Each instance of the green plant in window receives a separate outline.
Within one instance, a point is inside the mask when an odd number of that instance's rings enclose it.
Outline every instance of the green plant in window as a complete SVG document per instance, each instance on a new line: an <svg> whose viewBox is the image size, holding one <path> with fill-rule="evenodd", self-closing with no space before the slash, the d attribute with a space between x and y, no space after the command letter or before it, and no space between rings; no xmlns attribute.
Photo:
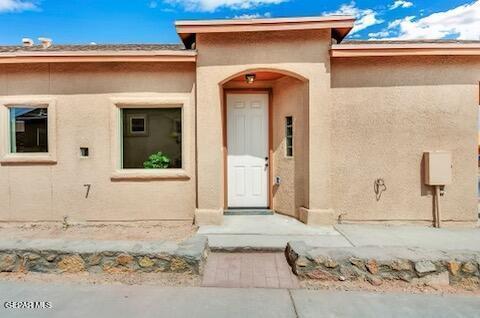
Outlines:
<svg viewBox="0 0 480 318"><path fill-rule="evenodd" d="M170 160L166 155L161 152L157 152L149 156L148 160L143 163L144 168L147 169L161 169L168 168L169 164L170 164Z"/></svg>

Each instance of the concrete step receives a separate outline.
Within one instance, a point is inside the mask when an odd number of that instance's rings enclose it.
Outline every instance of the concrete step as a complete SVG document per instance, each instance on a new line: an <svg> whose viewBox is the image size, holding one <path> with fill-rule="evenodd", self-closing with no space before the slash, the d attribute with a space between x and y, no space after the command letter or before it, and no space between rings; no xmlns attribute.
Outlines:
<svg viewBox="0 0 480 318"><path fill-rule="evenodd" d="M215 252L236 252L240 253L249 252L283 252L290 241L302 241L311 246L322 247L350 247L351 245L343 236L337 235L233 235L229 234L225 235L217 234L207 235L210 249Z"/></svg>
<svg viewBox="0 0 480 318"><path fill-rule="evenodd" d="M228 209L224 210L224 215L226 216L230 216L249 215L272 215L274 214L273 210L267 209Z"/></svg>

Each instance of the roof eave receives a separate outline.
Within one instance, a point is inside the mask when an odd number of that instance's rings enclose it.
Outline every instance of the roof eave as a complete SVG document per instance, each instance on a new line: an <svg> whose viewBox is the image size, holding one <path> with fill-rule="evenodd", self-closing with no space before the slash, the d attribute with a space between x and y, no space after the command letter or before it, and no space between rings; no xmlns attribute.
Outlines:
<svg viewBox="0 0 480 318"><path fill-rule="evenodd" d="M243 32L287 31L298 30L332 29L332 37L336 39L339 44L353 27L355 19L353 16L328 16L326 17L283 18L259 19L201 20L195 20L179 21L175 22L176 30L186 47L190 47L195 40L196 33L220 33Z"/></svg>
<svg viewBox="0 0 480 318"><path fill-rule="evenodd" d="M480 56L480 43L465 44L459 43L419 43L417 44L361 44L357 45L353 44L338 45L332 45L330 53L331 57L378 57L401 56Z"/></svg>
<svg viewBox="0 0 480 318"><path fill-rule="evenodd" d="M165 50L163 51L123 51L102 52L94 51L90 52L82 51L68 51L63 52L59 51L53 52L14 52L0 53L0 64L31 63L60 63L83 62L196 62L196 51L173 51Z"/></svg>

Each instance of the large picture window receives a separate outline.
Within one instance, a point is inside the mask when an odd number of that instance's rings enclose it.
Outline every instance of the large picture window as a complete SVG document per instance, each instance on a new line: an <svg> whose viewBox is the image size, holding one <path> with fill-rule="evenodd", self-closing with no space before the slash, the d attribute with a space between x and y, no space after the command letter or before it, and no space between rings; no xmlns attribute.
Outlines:
<svg viewBox="0 0 480 318"><path fill-rule="evenodd" d="M9 108L10 116L10 148L11 153L48 153L48 108L44 107L15 106Z"/></svg>
<svg viewBox="0 0 480 318"><path fill-rule="evenodd" d="M153 169L182 168L182 109L178 107L166 108L122 108L122 169Z"/></svg>

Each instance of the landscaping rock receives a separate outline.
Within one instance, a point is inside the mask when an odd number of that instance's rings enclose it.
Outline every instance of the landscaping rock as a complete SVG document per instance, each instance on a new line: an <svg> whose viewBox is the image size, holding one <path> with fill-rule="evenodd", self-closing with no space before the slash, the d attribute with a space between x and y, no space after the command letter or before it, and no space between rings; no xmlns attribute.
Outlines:
<svg viewBox="0 0 480 318"><path fill-rule="evenodd" d="M73 241L67 242L59 240L17 240L13 241L3 240L0 249L0 272L15 271L30 271L50 273L75 273L85 271L96 273L104 272L111 273L120 273L137 271L148 272L188 272L198 274L202 272L205 261L209 251L207 236L195 236L190 239L179 244L161 241L136 242L126 241Z"/></svg>
<svg viewBox="0 0 480 318"><path fill-rule="evenodd" d="M402 259L400 260L395 260L390 263L390 268L396 271L408 271L412 270L412 266L411 262L407 260Z"/></svg>
<svg viewBox="0 0 480 318"><path fill-rule="evenodd" d="M438 274L429 275L419 278L415 278L410 281L412 283L418 285L425 285L430 286L437 289L446 286L450 285L449 274L447 271L443 271L445 272L437 273Z"/></svg>
<svg viewBox="0 0 480 318"><path fill-rule="evenodd" d="M151 259L149 257L143 256L138 262L139 266L143 268L149 268L155 265L155 262Z"/></svg>
<svg viewBox="0 0 480 318"><path fill-rule="evenodd" d="M345 247L327 248L311 247L302 242L292 242L287 245L285 254L294 273L307 279L337 280L366 280L371 284L377 286L388 280L400 280L414 284L428 285L434 287L449 284L455 285L460 284L474 285L480 278L479 268L477 263L480 258L480 253L471 251L450 251L430 250L408 247Z"/></svg>
<svg viewBox="0 0 480 318"><path fill-rule="evenodd" d="M350 258L350 262L351 264L356 266L358 268L362 270L365 268L365 261L361 259L357 258Z"/></svg>
<svg viewBox="0 0 480 318"><path fill-rule="evenodd" d="M4 254L0 256L0 271L3 272L11 272L15 270L16 268L17 260L18 258L16 254Z"/></svg>
<svg viewBox="0 0 480 318"><path fill-rule="evenodd" d="M365 265L368 270L371 274L377 274L379 270L378 269L378 265L375 259L370 259Z"/></svg>
<svg viewBox="0 0 480 318"><path fill-rule="evenodd" d="M420 261L415 263L415 269L418 274L423 275L428 273L435 272L436 270L435 264L434 264L430 261Z"/></svg>
<svg viewBox="0 0 480 318"><path fill-rule="evenodd" d="M461 265L459 262L455 261L450 261L447 263L447 267L450 273L454 276L456 276L459 272Z"/></svg>
<svg viewBox="0 0 480 318"><path fill-rule="evenodd" d="M184 272L188 270L189 268L189 267L186 261L182 259L174 258L170 264L170 267L171 271L176 272Z"/></svg>
<svg viewBox="0 0 480 318"><path fill-rule="evenodd" d="M85 263L83 259L78 255L70 255L68 256L64 256L58 264L57 263L58 268L61 272L74 273L85 271Z"/></svg>
<svg viewBox="0 0 480 318"><path fill-rule="evenodd" d="M472 274L477 272L477 265L473 262L465 262L462 267L462 271L465 273Z"/></svg>
<svg viewBox="0 0 480 318"><path fill-rule="evenodd" d="M383 284L383 280L379 277L377 276L373 276L369 275L368 277L367 275L367 280L371 285L375 286L379 286Z"/></svg>
<svg viewBox="0 0 480 318"><path fill-rule="evenodd" d="M58 255L53 254L49 254L45 259L49 262L52 262L56 260L57 256Z"/></svg>
<svg viewBox="0 0 480 318"><path fill-rule="evenodd" d="M325 263L323 263L325 267L330 268L334 268L338 267L338 263L335 261L331 259L328 259L323 262Z"/></svg>
<svg viewBox="0 0 480 318"><path fill-rule="evenodd" d="M124 253L122 253L116 257L116 260L119 265L125 266L133 262L134 259L133 258L131 255Z"/></svg>

